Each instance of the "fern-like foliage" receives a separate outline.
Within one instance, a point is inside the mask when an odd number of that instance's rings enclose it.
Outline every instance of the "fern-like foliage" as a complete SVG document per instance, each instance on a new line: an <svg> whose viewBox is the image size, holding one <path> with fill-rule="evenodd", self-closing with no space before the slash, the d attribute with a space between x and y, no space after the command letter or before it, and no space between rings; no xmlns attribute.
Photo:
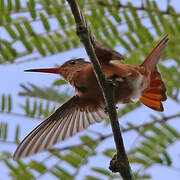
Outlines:
<svg viewBox="0 0 180 180"><path fill-rule="evenodd" d="M20 96L26 96L44 99L51 101L53 101L58 103L62 103L68 99L69 97L67 93L62 93L64 92L60 93L62 94L58 93L57 89L49 88L42 88L30 83L29 86L28 86L21 84L21 88L22 87L24 91L19 93Z"/></svg>
<svg viewBox="0 0 180 180"><path fill-rule="evenodd" d="M163 122L162 123L155 125L157 126L151 125L145 128L138 130L142 136L144 138L143 139L138 147L131 150L129 154L130 162L135 163L142 164L144 169L146 169L156 164L161 164L169 166L173 165L170 157L167 151L167 148L180 138L180 135L175 129Z"/></svg>
<svg viewBox="0 0 180 180"><path fill-rule="evenodd" d="M52 114L56 109L56 104L51 105L49 101L48 101L45 103L42 102L44 101L40 101L40 102L36 100L35 99L33 103L30 103L32 102L28 99L30 98L27 98L25 103L26 104L21 106L24 111L26 116L28 117L41 118L45 118Z"/></svg>
<svg viewBox="0 0 180 180"><path fill-rule="evenodd" d="M113 49L117 49L125 54L126 63L134 65L139 65L151 51L156 44L167 33L170 39L158 67L161 73L167 88L168 97L179 103L180 75L179 67L180 63L180 14L172 3L167 3L166 9L162 9L156 0L145 0L143 4L134 5L132 0L126 3L122 1L112 0L77 0L90 28L97 39L107 46ZM2 65L23 63L32 60L36 61L41 58L49 56L80 47L81 45L76 33L74 20L66 0L1 0L0 3L0 64ZM35 158L32 160L12 162L12 152L2 151L0 155L0 161L4 163L9 171L9 176L13 179L45 179L47 174L50 174L52 178L65 180L68 179L78 179L82 174L81 170L85 165L89 171L83 174L83 178L87 180L112 179L119 179L118 174L113 174L103 165L100 167L94 163L89 165L89 163L100 155L111 160L115 152L115 148L107 146L101 151L101 146L106 139L111 137L111 135L104 135L94 132L92 137L88 134L81 137L79 144L49 151L44 159ZM169 168L173 167L173 160L172 156L167 149L179 140L179 132L165 121L172 119L163 117L158 120L153 116L152 121L147 127L146 121L141 127L134 124L127 123L128 131L135 129L136 133L140 137L129 151L129 159L132 165L138 165L138 168L133 168L134 177L138 180L152 179L152 177L148 170L155 165L165 166ZM44 119L54 112L57 107L73 95L65 86L66 82L60 79L53 82L50 87L43 87L30 83L20 85L20 89L19 96L25 100L23 104L21 100L21 114L15 112L14 108L18 103L14 102L12 95L3 92L0 97L0 115L13 115L23 117L30 117L36 119ZM20 137L22 129L20 125L14 126L14 135L10 134L9 122L3 118L0 122L0 143L17 144L20 142ZM118 111L118 115L121 119L130 112L134 111L142 105L138 103L123 106ZM178 113L175 117L180 117ZM106 124L109 124L108 119Z"/></svg>
<svg viewBox="0 0 180 180"><path fill-rule="evenodd" d="M13 96L9 95L2 94L1 97L0 105L1 109L0 107L1 112L6 112L4 111L8 112L11 112L12 108L12 97Z"/></svg>

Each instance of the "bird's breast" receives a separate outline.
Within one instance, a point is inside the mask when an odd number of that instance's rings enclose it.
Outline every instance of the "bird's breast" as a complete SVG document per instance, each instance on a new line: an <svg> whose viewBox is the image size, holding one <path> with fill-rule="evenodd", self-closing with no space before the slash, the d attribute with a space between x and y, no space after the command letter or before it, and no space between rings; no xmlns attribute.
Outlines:
<svg viewBox="0 0 180 180"><path fill-rule="evenodd" d="M91 65L87 65L89 66L85 67L80 71L75 74L73 78L73 86L75 87L75 91L76 95L77 95L84 99L97 99L95 100L102 99L102 97L103 99L101 90L99 86L96 78Z"/></svg>
<svg viewBox="0 0 180 180"><path fill-rule="evenodd" d="M135 79L131 82L131 85L130 85L132 89L132 93L131 93L129 98L133 103L137 102L140 98L143 90L144 90L143 86L144 82L144 77L141 75Z"/></svg>
<svg viewBox="0 0 180 180"><path fill-rule="evenodd" d="M141 96L142 92L144 89L144 76L139 72L137 67L132 66L120 65L111 65L111 64L107 66L102 66L102 69L107 79L108 78L114 78L115 81L117 81L118 85L116 88L115 93L116 103L129 103L136 102ZM73 85L75 88L75 93L82 98L86 99L103 100L103 96L100 88L91 65L89 65L78 72L74 75L73 80Z"/></svg>

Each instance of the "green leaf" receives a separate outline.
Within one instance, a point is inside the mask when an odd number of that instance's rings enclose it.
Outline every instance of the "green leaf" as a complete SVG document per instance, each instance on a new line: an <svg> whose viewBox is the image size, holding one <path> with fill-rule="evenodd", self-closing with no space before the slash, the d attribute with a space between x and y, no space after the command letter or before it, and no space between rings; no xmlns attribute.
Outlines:
<svg viewBox="0 0 180 180"><path fill-rule="evenodd" d="M166 139L169 143L173 143L173 141L171 137L165 132L164 133L163 129L159 129L159 128L155 126L151 126L150 128L153 133L157 135L156 136L162 140L162 139Z"/></svg>
<svg viewBox="0 0 180 180"><path fill-rule="evenodd" d="M31 16L34 20L35 18L36 20L37 14L35 10L35 7L36 3L35 5L35 0L30 0L27 2L27 6L31 15Z"/></svg>
<svg viewBox="0 0 180 180"><path fill-rule="evenodd" d="M13 48L12 47L10 43L4 40L4 41L1 42L5 45L4 46L9 54L10 54L11 57L14 58L17 56L17 53L15 49Z"/></svg>
<svg viewBox="0 0 180 180"><path fill-rule="evenodd" d="M26 34L21 24L17 23L14 24L19 34L22 38L25 37Z"/></svg>
<svg viewBox="0 0 180 180"><path fill-rule="evenodd" d="M110 176L110 172L104 169L100 168L91 168L92 170L103 175Z"/></svg>
<svg viewBox="0 0 180 180"><path fill-rule="evenodd" d="M40 117L43 113L43 108L42 107L43 105L42 100L39 105L39 109L38 107L39 111L38 109L39 115Z"/></svg>
<svg viewBox="0 0 180 180"><path fill-rule="evenodd" d="M19 11L21 7L21 1L19 0L15 0L15 7L16 11Z"/></svg>
<svg viewBox="0 0 180 180"><path fill-rule="evenodd" d="M28 172L27 169L27 165L25 164L20 160L18 160L17 163L19 167L19 170L20 168L22 172Z"/></svg>
<svg viewBox="0 0 180 180"><path fill-rule="evenodd" d="M170 157L166 151L163 151L162 154L163 154L166 161L166 163L169 167L170 166L172 165L172 161Z"/></svg>
<svg viewBox="0 0 180 180"><path fill-rule="evenodd" d="M30 36L35 36L35 33L31 25L28 21L25 21L24 24L25 27Z"/></svg>
<svg viewBox="0 0 180 180"><path fill-rule="evenodd" d="M156 151L157 149L156 144L155 144L148 142L145 141L141 142L141 145L145 147L147 149L151 150L152 151Z"/></svg>
<svg viewBox="0 0 180 180"><path fill-rule="evenodd" d="M127 36L131 43L134 47L134 48L138 48L139 44L136 39L131 35L133 34L128 34L130 33L126 34L126 36Z"/></svg>
<svg viewBox="0 0 180 180"><path fill-rule="evenodd" d="M42 1L44 2L44 6L47 14L50 16L52 16L53 12L52 14L52 8L50 7L51 3L50 0L45 0L47 1Z"/></svg>
<svg viewBox="0 0 180 180"><path fill-rule="evenodd" d="M19 173L19 171L14 167L12 163L11 163L6 160L7 161L4 161L7 167L8 165L9 169L11 169L14 173L18 175Z"/></svg>
<svg viewBox="0 0 180 180"><path fill-rule="evenodd" d="M132 9L130 10L132 11L130 11L133 18L134 19L130 21L135 22L137 30L138 29L143 27L143 26L141 22L140 17L138 15L137 11ZM134 6L129 2L126 4L130 7Z"/></svg>
<svg viewBox="0 0 180 180"><path fill-rule="evenodd" d="M122 46L124 46L125 49L129 51L131 51L131 47L129 46L128 42L126 42L123 38L119 37L118 38L118 39Z"/></svg>
<svg viewBox="0 0 180 180"><path fill-rule="evenodd" d="M4 93L1 98L1 111L3 112L5 109L5 105L6 107L5 103L6 101L5 95Z"/></svg>
<svg viewBox="0 0 180 180"><path fill-rule="evenodd" d="M177 138L179 138L180 136L180 134L173 128L169 125L165 123L161 123L161 127L162 125L163 127L164 128L172 135Z"/></svg>
<svg viewBox="0 0 180 180"><path fill-rule="evenodd" d="M21 85L22 89L23 87L24 92L20 92L19 95L21 96L25 96L36 97L51 101L57 102L59 103L63 103L70 97L67 95L67 91L66 93L60 93L59 95L59 92L57 90L50 88L39 87L35 85L31 84L28 85L31 87L26 86L22 84Z"/></svg>
<svg viewBox="0 0 180 180"><path fill-rule="evenodd" d="M7 123L4 123L3 134L4 132L3 137L3 139L6 140L7 139L7 135L8 127Z"/></svg>
<svg viewBox="0 0 180 180"><path fill-rule="evenodd" d="M12 57L11 56L5 47L3 47L0 43L0 52L3 58L8 61L12 61Z"/></svg>
<svg viewBox="0 0 180 180"><path fill-rule="evenodd" d="M7 10L10 11L12 10L12 0L8 0L7 3Z"/></svg>
<svg viewBox="0 0 180 180"><path fill-rule="evenodd" d="M43 24L44 28L48 31L50 31L50 25L45 15L41 12L40 13L39 12L40 18Z"/></svg>
<svg viewBox="0 0 180 180"><path fill-rule="evenodd" d="M146 174L141 174L143 173L136 171L138 172L135 172L133 173L134 177L135 180L145 180L153 178L150 176L152 175Z"/></svg>
<svg viewBox="0 0 180 180"><path fill-rule="evenodd" d="M129 104L125 105L125 107L119 109L118 112L118 117L121 117L126 114L130 112L131 112L137 108L141 106L141 105L139 102L135 104Z"/></svg>
<svg viewBox="0 0 180 180"><path fill-rule="evenodd" d="M29 115L30 113L30 105L29 100L30 99L26 98L26 103L25 107L26 115Z"/></svg>
<svg viewBox="0 0 180 180"><path fill-rule="evenodd" d="M28 52L32 52L33 51L33 47L30 41L29 40L28 42L26 38L21 38L21 41L27 50Z"/></svg>
<svg viewBox="0 0 180 180"><path fill-rule="evenodd" d="M103 154L108 157L111 158L113 157L116 152L116 150L114 149L105 149L107 150L103 151Z"/></svg>
<svg viewBox="0 0 180 180"><path fill-rule="evenodd" d="M75 179L73 177L69 172L62 168L56 165L52 171L51 169L51 173L60 179L67 180L65 179L71 180Z"/></svg>
<svg viewBox="0 0 180 180"><path fill-rule="evenodd" d="M153 25L155 29L157 34L160 35L162 34L161 29L158 23L157 18L152 12L148 11L147 14L148 12L149 18L151 21L151 22ZM147 7L150 9L151 8L152 8L151 4L149 0L146 0Z"/></svg>
<svg viewBox="0 0 180 180"><path fill-rule="evenodd" d="M4 26L6 30L11 37L11 38L15 39L19 38L18 37L15 31L12 29L11 25L7 25L5 26Z"/></svg>
<svg viewBox="0 0 180 180"><path fill-rule="evenodd" d="M93 142L95 141L88 136L81 136L80 138L82 142L86 145L91 149L94 149L97 144L95 143L97 142Z"/></svg>
<svg viewBox="0 0 180 180"><path fill-rule="evenodd" d="M1 0L0 3L0 12L4 12L5 8L5 5L4 0Z"/></svg>
<svg viewBox="0 0 180 180"><path fill-rule="evenodd" d="M43 47L41 42L40 39L41 36L35 36L32 40L32 42L41 55L46 56L46 51Z"/></svg>
<svg viewBox="0 0 180 180"><path fill-rule="evenodd" d="M129 157L129 162L132 163L143 164L144 166L148 166L149 165L149 161L148 163L147 159L136 157Z"/></svg>
<svg viewBox="0 0 180 180"><path fill-rule="evenodd" d="M56 53L55 52L55 48L54 48L52 43L48 38L41 36L40 37L41 41L44 43L48 51L52 54Z"/></svg>
<svg viewBox="0 0 180 180"><path fill-rule="evenodd" d="M47 169L45 165L37 161L33 160L27 165L30 167L30 168L40 173L41 174L45 173L45 172Z"/></svg>
<svg viewBox="0 0 180 180"><path fill-rule="evenodd" d="M130 31L134 31L134 27L133 22L130 18L126 11L123 11L123 14L127 24Z"/></svg>
<svg viewBox="0 0 180 180"><path fill-rule="evenodd" d="M34 100L33 109L31 113L31 116L34 117L37 111L37 102L38 101Z"/></svg>
<svg viewBox="0 0 180 180"><path fill-rule="evenodd" d="M81 162L81 158L79 156L71 154L67 154L61 158L64 160L75 168L79 168L78 167Z"/></svg>
<svg viewBox="0 0 180 180"><path fill-rule="evenodd" d="M56 35L52 36L53 35L48 34L49 39L50 39L57 50L58 52L62 52L63 50L63 44L60 42L59 38L56 37ZM55 32L55 34L56 34L56 33Z"/></svg>
<svg viewBox="0 0 180 180"><path fill-rule="evenodd" d="M145 138L149 141L153 143L158 144L160 147L164 148L167 146L164 144L165 143L161 141L160 138L156 139L158 138L148 135L146 135Z"/></svg>
<svg viewBox="0 0 180 180"><path fill-rule="evenodd" d="M65 14L69 24L73 25L74 23L74 18L73 18L71 13L67 12Z"/></svg>
<svg viewBox="0 0 180 180"><path fill-rule="evenodd" d="M18 145L19 142L19 138L20 126L18 124L16 127L15 136L15 140Z"/></svg>
<svg viewBox="0 0 180 180"><path fill-rule="evenodd" d="M59 12L57 8L53 8L52 10L54 15L55 15L58 21L60 26L63 28L65 27L66 23L63 16L60 15L60 10Z"/></svg>
<svg viewBox="0 0 180 180"><path fill-rule="evenodd" d="M99 178L91 175L87 175L85 180L103 180Z"/></svg>
<svg viewBox="0 0 180 180"><path fill-rule="evenodd" d="M61 86L67 84L67 82L66 81L62 79L59 79L53 82L53 86Z"/></svg>
<svg viewBox="0 0 180 180"><path fill-rule="evenodd" d="M73 147L69 149L74 153L75 153L83 158L85 158L87 156L88 152L86 149L80 146L81 147Z"/></svg>

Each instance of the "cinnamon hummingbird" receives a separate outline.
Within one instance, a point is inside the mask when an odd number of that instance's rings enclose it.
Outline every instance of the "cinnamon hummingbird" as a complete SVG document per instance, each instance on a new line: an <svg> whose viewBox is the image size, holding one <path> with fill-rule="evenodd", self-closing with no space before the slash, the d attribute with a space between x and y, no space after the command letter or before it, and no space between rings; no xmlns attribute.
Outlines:
<svg viewBox="0 0 180 180"><path fill-rule="evenodd" d="M61 106L49 117L39 125L28 135L25 138L19 145L13 157L16 160L20 159L50 148L57 143L66 139L85 129L90 125L97 122L100 122L108 117L106 110L105 112L106 107L102 92L94 73L92 64L79 57L78 59L71 59L58 68L44 69L31 69L25 71L32 72L41 72L58 74L68 82L69 82L75 91L75 95ZM118 64L113 62L112 60L123 60L123 56L119 53L102 46L97 45L94 49L101 66L102 70L106 77L116 82L115 97L115 103L118 104L134 103L139 101L150 108L157 111L163 111L162 101L166 101L166 89L160 74L157 69L157 64L169 38L166 35L152 51L142 64L136 66L125 64Z"/></svg>

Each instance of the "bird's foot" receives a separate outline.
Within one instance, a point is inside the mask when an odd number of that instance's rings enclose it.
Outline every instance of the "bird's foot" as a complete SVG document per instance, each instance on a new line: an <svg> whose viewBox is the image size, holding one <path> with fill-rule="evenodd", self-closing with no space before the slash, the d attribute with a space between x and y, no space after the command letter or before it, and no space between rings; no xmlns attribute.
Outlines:
<svg viewBox="0 0 180 180"><path fill-rule="evenodd" d="M128 77L132 75L132 73L127 73L127 74L123 76L119 76L115 74L112 75L107 78L108 81L112 83L113 83L114 86L119 86L119 84L125 81L126 81L127 77Z"/></svg>
<svg viewBox="0 0 180 180"><path fill-rule="evenodd" d="M107 81L111 83L115 86L118 87L119 85L119 83L123 82L123 79L122 78L118 78L120 77L118 76L115 74L107 78Z"/></svg>
<svg viewBox="0 0 180 180"><path fill-rule="evenodd" d="M108 109L109 108L105 107L104 112L107 113L108 113ZM116 108L117 109L118 109L117 105Z"/></svg>

